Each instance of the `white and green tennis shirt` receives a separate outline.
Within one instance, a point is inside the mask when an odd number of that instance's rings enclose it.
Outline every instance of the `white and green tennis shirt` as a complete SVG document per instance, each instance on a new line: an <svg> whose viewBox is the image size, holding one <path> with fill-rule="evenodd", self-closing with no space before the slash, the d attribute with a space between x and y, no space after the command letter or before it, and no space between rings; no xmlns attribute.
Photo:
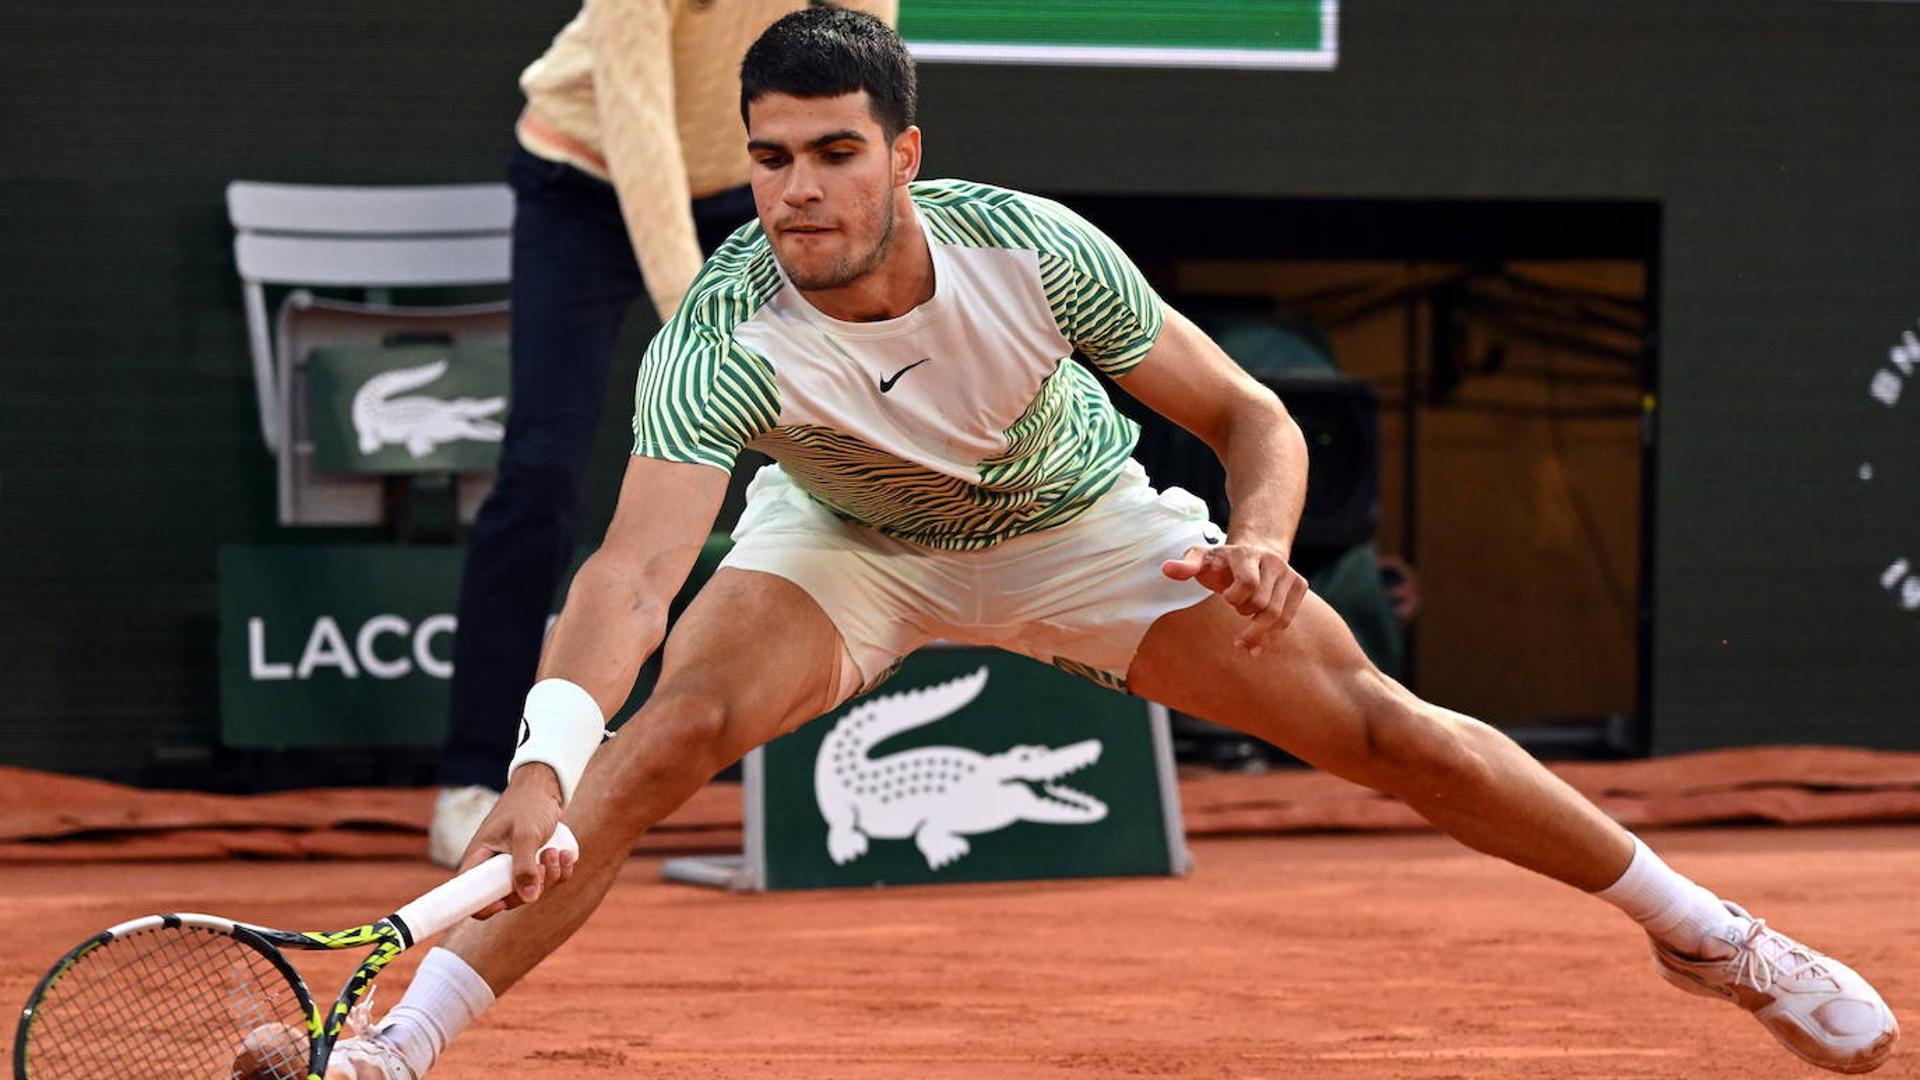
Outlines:
<svg viewBox="0 0 1920 1080"><path fill-rule="evenodd" d="M1138 426L1118 413L1093 375L1070 357L1074 350L1110 376L1126 373L1151 349L1162 327L1161 302L1126 256L1097 229L1058 203L1015 191L958 180L914 182L910 194L931 249L936 284L932 298L899 318L869 323L839 322L818 311L786 280L758 223L738 230L707 262L679 311L657 335L642 361L636 398L634 454L729 469L744 446L773 457L796 484L837 514L897 538L936 548L973 549L1066 522L1085 510L1108 488L1134 447Z"/></svg>

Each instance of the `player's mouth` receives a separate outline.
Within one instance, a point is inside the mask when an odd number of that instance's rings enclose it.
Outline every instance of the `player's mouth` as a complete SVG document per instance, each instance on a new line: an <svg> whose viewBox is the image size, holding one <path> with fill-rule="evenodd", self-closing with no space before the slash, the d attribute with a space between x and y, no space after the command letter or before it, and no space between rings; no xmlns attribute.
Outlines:
<svg viewBox="0 0 1920 1080"><path fill-rule="evenodd" d="M816 236L835 231L832 227L820 225L791 225L782 227L781 232L786 235L807 236Z"/></svg>

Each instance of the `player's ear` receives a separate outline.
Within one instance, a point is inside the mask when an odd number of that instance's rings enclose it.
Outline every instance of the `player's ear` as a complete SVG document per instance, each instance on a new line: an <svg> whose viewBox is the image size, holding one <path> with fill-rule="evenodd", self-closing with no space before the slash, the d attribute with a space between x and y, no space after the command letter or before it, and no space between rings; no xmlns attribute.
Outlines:
<svg viewBox="0 0 1920 1080"><path fill-rule="evenodd" d="M922 152L921 131L917 126L909 126L893 139L891 149L893 164L893 186L903 186L917 178L920 169Z"/></svg>

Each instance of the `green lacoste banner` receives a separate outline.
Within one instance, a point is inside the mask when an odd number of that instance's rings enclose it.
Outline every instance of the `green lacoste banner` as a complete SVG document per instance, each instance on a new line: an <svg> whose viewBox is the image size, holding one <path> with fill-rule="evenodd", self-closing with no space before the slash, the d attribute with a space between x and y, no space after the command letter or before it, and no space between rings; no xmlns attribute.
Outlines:
<svg viewBox="0 0 1920 1080"><path fill-rule="evenodd" d="M316 467L324 472L370 474L486 472L495 468L508 403L509 365L506 349L433 346L322 348L311 353L308 363L308 414Z"/></svg>
<svg viewBox="0 0 1920 1080"><path fill-rule="evenodd" d="M263 547L228 545L218 551L222 742L239 747L348 746L439 746L445 741L459 582L466 549L453 546L348 545ZM704 547L674 607L688 600L711 577L729 545L718 533ZM644 702L652 683L643 677L615 718L616 724ZM555 595L555 608L588 552L579 551Z"/></svg>
<svg viewBox="0 0 1920 1080"><path fill-rule="evenodd" d="M221 706L223 743L236 747L339 746L434 746L444 741L461 548L364 545L329 547L222 547L219 553Z"/></svg>
<svg viewBox="0 0 1920 1080"><path fill-rule="evenodd" d="M1177 873L1187 866L1163 717L1153 705L1017 655L981 648L929 648L910 656L896 676L871 693L767 745L748 775L749 801L749 863L764 859L764 877L748 885L773 889Z"/></svg>

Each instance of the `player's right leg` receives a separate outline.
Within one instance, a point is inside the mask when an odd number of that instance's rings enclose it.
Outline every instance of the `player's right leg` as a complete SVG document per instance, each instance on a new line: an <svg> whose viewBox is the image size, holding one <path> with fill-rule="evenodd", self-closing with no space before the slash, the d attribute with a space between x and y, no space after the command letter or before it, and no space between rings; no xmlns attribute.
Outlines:
<svg viewBox="0 0 1920 1080"><path fill-rule="evenodd" d="M573 933L600 903L642 833L691 797L713 774L746 752L828 710L860 688L860 677L834 624L805 590L773 574L722 567L681 617L665 644L662 677L648 701L593 758L565 815L582 848L573 876L532 904L459 926L429 955L407 996L383 1021L379 1038L342 1043L341 1068L329 1067L329 1080L417 1080L457 1031Z"/></svg>

